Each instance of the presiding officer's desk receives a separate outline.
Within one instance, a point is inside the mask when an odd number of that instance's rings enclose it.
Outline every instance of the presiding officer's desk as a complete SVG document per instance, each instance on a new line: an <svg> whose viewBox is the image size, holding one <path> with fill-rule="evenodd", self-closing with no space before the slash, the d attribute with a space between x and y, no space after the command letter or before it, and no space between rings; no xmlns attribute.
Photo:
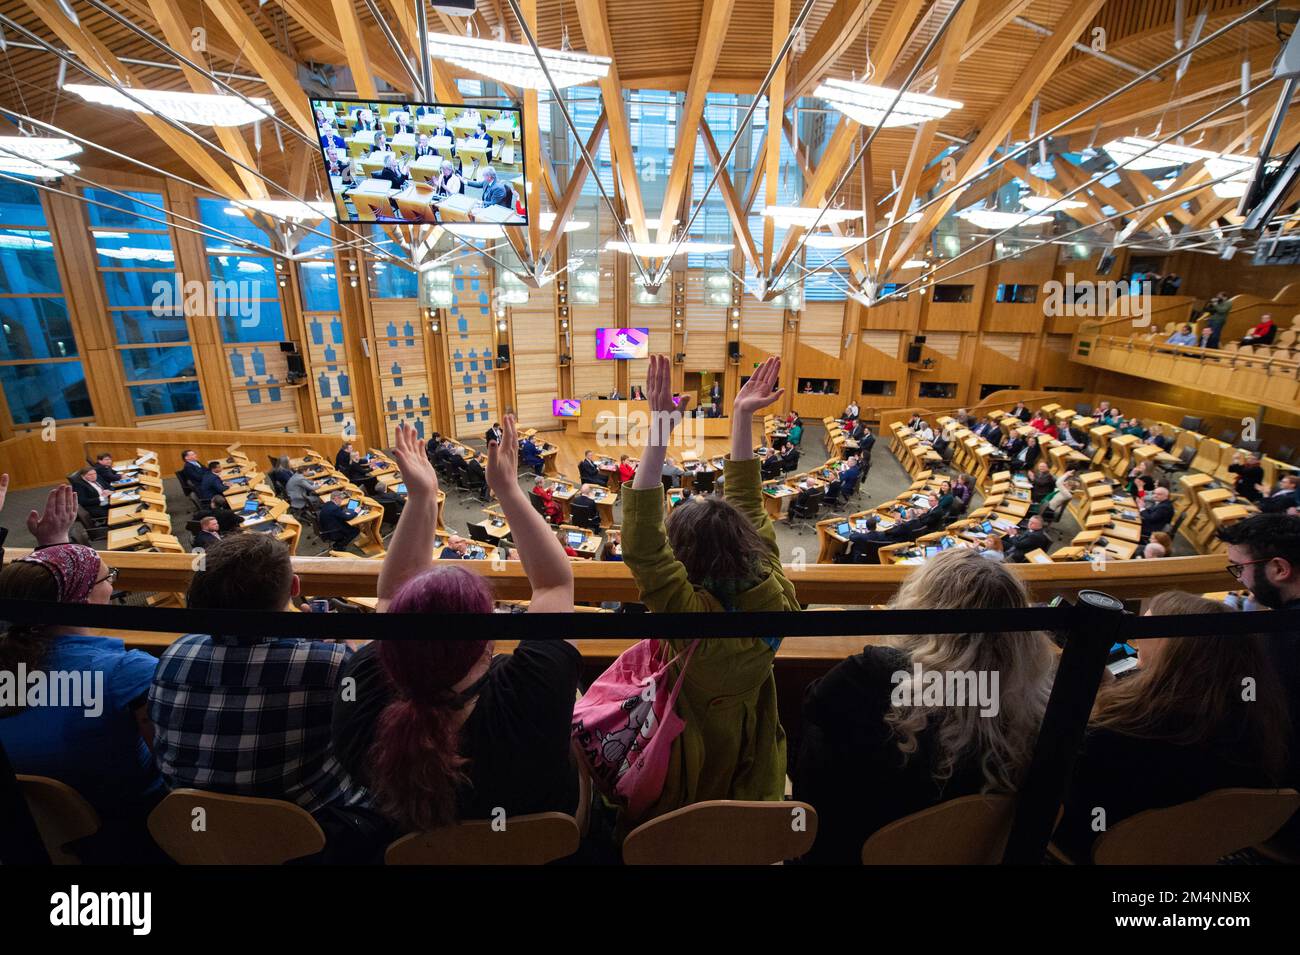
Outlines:
<svg viewBox="0 0 1300 955"><path fill-rule="evenodd" d="M648 401L625 399L582 399L580 414L575 418L564 418L565 434L595 434L605 431L624 433L631 427L647 432L650 421L650 407ZM692 415L674 430L674 435L683 434L706 437L728 437L731 432L731 421L729 417L715 418L697 418ZM688 414L695 410L693 402L688 408Z"/></svg>

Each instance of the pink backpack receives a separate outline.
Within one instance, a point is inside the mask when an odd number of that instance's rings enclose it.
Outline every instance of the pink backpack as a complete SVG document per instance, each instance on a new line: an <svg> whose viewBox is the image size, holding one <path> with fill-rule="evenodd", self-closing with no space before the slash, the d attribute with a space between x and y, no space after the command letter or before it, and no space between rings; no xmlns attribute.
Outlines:
<svg viewBox="0 0 1300 955"><path fill-rule="evenodd" d="M681 734L686 724L675 712L675 704L691 657L699 641L695 639L683 653L666 662L660 662L657 640L645 639L627 650L597 679L574 707L572 735L600 792L624 805L631 819L640 818L662 793L673 741ZM668 695L663 692L671 664L682 658L680 675Z"/></svg>

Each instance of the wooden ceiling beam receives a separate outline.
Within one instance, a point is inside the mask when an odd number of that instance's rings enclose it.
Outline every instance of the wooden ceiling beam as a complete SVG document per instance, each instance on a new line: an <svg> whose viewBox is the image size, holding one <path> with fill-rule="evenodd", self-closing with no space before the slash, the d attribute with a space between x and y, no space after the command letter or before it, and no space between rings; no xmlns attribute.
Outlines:
<svg viewBox="0 0 1300 955"><path fill-rule="evenodd" d="M721 152L706 120L701 120L700 135L710 162L719 172L717 185L723 198L740 251L756 274L762 274L758 252L743 209L732 182L721 162Z"/></svg>
<svg viewBox="0 0 1300 955"><path fill-rule="evenodd" d="M439 102L459 105L464 102L454 77L445 62L435 57L431 57L431 76L435 90L426 91L426 96ZM400 34L411 47L417 67L421 48L413 6L403 0L383 0L397 19ZM463 34L464 27L460 27Z"/></svg>
<svg viewBox="0 0 1300 955"><path fill-rule="evenodd" d="M543 246L539 259L539 264L545 266L551 261L564 234L564 228L571 219L580 200L583 187L589 175L589 170L585 161L578 161L562 193L555 204L556 216L552 229ZM588 155L596 157L602 139L608 128L607 114L602 110L585 144Z"/></svg>
<svg viewBox="0 0 1300 955"><path fill-rule="evenodd" d="M672 240L676 211L684 198L689 206L690 190L696 146L710 84L727 32L735 0L705 0L695 53L693 82L687 92L677 125L677 134L672 161L665 187L657 239L661 244Z"/></svg>
<svg viewBox="0 0 1300 955"><path fill-rule="evenodd" d="M628 216L632 221L632 230L635 241L647 241L645 213L631 141L629 124L616 62L611 62L609 72L599 83L603 103L608 122L612 161ZM581 28L588 52L597 55L613 57L613 45L603 0L575 0Z"/></svg>
<svg viewBox="0 0 1300 955"><path fill-rule="evenodd" d="M960 61L964 62L972 56L1010 24L1013 19L1023 13L1036 0L1006 0L1004 6L994 14L973 28L961 51ZM918 89L926 89L937 79L937 67L928 67L918 74L913 86ZM948 96L948 92L940 92L940 95Z"/></svg>
<svg viewBox="0 0 1300 955"><path fill-rule="evenodd" d="M70 51L74 53L85 67L110 84L137 89L146 88L130 68L119 60L102 42L69 20L53 0L25 0L27 5ZM140 120L218 192L231 198L240 198L246 194L243 188L203 144L150 113L133 113Z"/></svg>
<svg viewBox="0 0 1300 955"><path fill-rule="evenodd" d="M1054 26L1052 35L1043 40L1028 63L1012 93L1004 98L982 122L980 132L963 151L957 163L956 178L960 182L977 173L992 155L1007 133L1024 112L1071 49L1076 39L1095 16L1106 0L1081 0L1069 9ZM951 209L959 193L955 191L926 208L887 264L885 272L895 272L917 244L925 238Z"/></svg>
<svg viewBox="0 0 1300 955"><path fill-rule="evenodd" d="M787 57L776 70L768 90L768 111L767 130L774 130L782 127L785 113L786 91ZM781 143L781 136L770 136L765 142L765 147L762 153L765 178L765 204L769 206L776 203L778 195ZM773 63L779 55L789 31L791 9L789 0L774 0L772 14L772 34L771 51ZM770 217L763 217L762 268L751 262L756 274L766 274L772 264L775 223ZM867 8L874 8L873 0L860 4L852 4L864 10L862 21L865 25ZM836 11L843 5L837 2ZM739 218L743 222L743 211ZM748 237L748 227L744 231Z"/></svg>
<svg viewBox="0 0 1300 955"><path fill-rule="evenodd" d="M783 103L786 109L790 108L798 98L809 93L825 76L843 54L856 42L879 5L880 0L838 0L822 22L817 33L798 56L797 66L782 99L769 90L769 97ZM785 3L785 28L778 31L774 24L773 41L774 52L779 49L789 29L789 4Z"/></svg>
<svg viewBox="0 0 1300 955"><path fill-rule="evenodd" d="M1006 160L1002 167L1010 174L1027 183L1039 193L1053 200L1061 200L1073 187L1068 185L1063 189L1053 180L1046 180L1035 176L1021 163L1015 160ZM1097 200L1084 190L1070 196L1070 200L1086 203L1084 209L1059 210L1083 224L1095 224L1105 217ZM1061 157L1057 165L1068 162Z"/></svg>
<svg viewBox="0 0 1300 955"><path fill-rule="evenodd" d="M269 44L238 0L205 0L208 7L229 35L243 39L242 55L266 82L270 90L292 121L314 139L317 135L316 128L297 74L297 65L284 54Z"/></svg>

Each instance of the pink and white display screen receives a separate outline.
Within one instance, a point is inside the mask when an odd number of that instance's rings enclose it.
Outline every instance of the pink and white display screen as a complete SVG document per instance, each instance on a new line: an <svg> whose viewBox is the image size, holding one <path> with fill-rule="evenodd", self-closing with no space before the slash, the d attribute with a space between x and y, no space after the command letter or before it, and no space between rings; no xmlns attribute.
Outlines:
<svg viewBox="0 0 1300 955"><path fill-rule="evenodd" d="M649 328L596 328L596 356L598 360L611 360L644 359L649 357L648 344Z"/></svg>
<svg viewBox="0 0 1300 955"><path fill-rule="evenodd" d="M553 399L552 403L553 409L552 413L554 417L576 417L580 415L581 409L581 401L578 399Z"/></svg>

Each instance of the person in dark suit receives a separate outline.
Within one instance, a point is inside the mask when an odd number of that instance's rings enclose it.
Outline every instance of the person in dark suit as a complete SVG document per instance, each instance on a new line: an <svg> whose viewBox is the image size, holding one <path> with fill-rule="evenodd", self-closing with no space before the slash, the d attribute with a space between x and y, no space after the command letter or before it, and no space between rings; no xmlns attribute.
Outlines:
<svg viewBox="0 0 1300 955"><path fill-rule="evenodd" d="M1017 402L1015 406L1010 413L1017 418L1023 423L1028 423L1033 415L1023 402Z"/></svg>
<svg viewBox="0 0 1300 955"><path fill-rule="evenodd" d="M345 472L348 466L353 461L354 449L352 441L346 441L337 453L334 462L335 469L341 472Z"/></svg>
<svg viewBox="0 0 1300 955"><path fill-rule="evenodd" d="M854 530L849 533L848 538L849 543L848 562L855 563L878 563L879 548L890 541L889 535L878 530L878 516L873 514L866 517L866 529L862 531Z"/></svg>
<svg viewBox="0 0 1300 955"><path fill-rule="evenodd" d="M1023 443L1019 450L1010 457L1013 468L1028 471L1032 469L1038 461L1041 452L1036 435L1030 435Z"/></svg>
<svg viewBox="0 0 1300 955"><path fill-rule="evenodd" d="M478 123L475 132L467 139L472 142L481 142L485 143L488 157L492 156L493 139L487 132L485 123Z"/></svg>
<svg viewBox="0 0 1300 955"><path fill-rule="evenodd" d="M608 476L601 472L598 466L593 459L593 451L587 450L578 465L580 478L584 484L593 484L605 487L608 483Z"/></svg>
<svg viewBox="0 0 1300 955"><path fill-rule="evenodd" d="M714 403L719 403L722 399L722 387L720 383L715 380L710 389L710 401Z"/></svg>
<svg viewBox="0 0 1300 955"><path fill-rule="evenodd" d="M421 133L418 138L414 151L415 158L419 158L436 155L437 151L429 144L429 136L425 133Z"/></svg>
<svg viewBox="0 0 1300 955"><path fill-rule="evenodd" d="M323 130L320 137L321 144L327 151L332 148L342 150L346 149L346 140L331 126Z"/></svg>
<svg viewBox="0 0 1300 955"><path fill-rule="evenodd" d="M98 483L98 476L94 468L86 467L69 481L76 492L79 506L85 510L94 518L105 518L108 511L109 489Z"/></svg>
<svg viewBox="0 0 1300 955"><path fill-rule="evenodd" d="M102 453L96 457L93 467L99 484L106 488L117 482L122 480L122 475L112 467L113 459L110 453Z"/></svg>
<svg viewBox="0 0 1300 955"><path fill-rule="evenodd" d="M414 122L409 113L395 118L393 131L394 135L401 134L415 134L415 129Z"/></svg>
<svg viewBox="0 0 1300 955"><path fill-rule="evenodd" d="M1286 474L1281 477L1276 487L1268 494L1261 497L1257 504L1262 513L1285 513L1291 508L1300 506L1300 493L1296 490L1300 483L1294 474Z"/></svg>
<svg viewBox="0 0 1300 955"><path fill-rule="evenodd" d="M891 542L897 542L913 540L918 536L928 531L926 520L926 512L914 508L908 510L902 519L885 532Z"/></svg>
<svg viewBox="0 0 1300 955"><path fill-rule="evenodd" d="M1142 530L1142 539L1146 540L1153 533L1164 529L1174 519L1174 508L1172 503L1169 499L1169 488L1157 486L1150 494L1145 504L1139 512Z"/></svg>
<svg viewBox="0 0 1300 955"><path fill-rule="evenodd" d="M372 174L372 178L385 180L390 184L391 188L400 190L406 185L407 177L402 170L395 154L389 152L384 154L384 167Z"/></svg>
<svg viewBox="0 0 1300 955"><path fill-rule="evenodd" d="M219 474L221 462L213 459L209 464L207 469L196 485L195 492L201 501L210 501L215 497L222 496L228 487Z"/></svg>
<svg viewBox="0 0 1300 955"><path fill-rule="evenodd" d="M359 529L349 523L351 518L345 506L349 498L347 492L337 491L330 495L330 500L321 509L318 515L318 524L322 537L326 539L334 549L344 550L359 536Z"/></svg>
<svg viewBox="0 0 1300 955"><path fill-rule="evenodd" d="M341 157L336 149L331 147L326 149L326 160L327 174L331 176L337 176L346 180L353 178L352 163L347 159Z"/></svg>
<svg viewBox="0 0 1300 955"><path fill-rule="evenodd" d="M486 477L484 468L478 457L465 459L465 472L468 478L473 482L486 482Z"/></svg>
<svg viewBox="0 0 1300 955"><path fill-rule="evenodd" d="M503 432L499 422L494 422L492 426L485 433L485 442L490 443L494 441L500 442L502 438Z"/></svg>
<svg viewBox="0 0 1300 955"><path fill-rule="evenodd" d="M1243 461L1241 454L1237 453L1233 456L1232 463L1228 466L1228 471L1237 475L1234 485L1234 490L1236 494L1251 501L1257 501L1262 496L1259 487L1265 476L1258 456L1252 453L1247 455Z"/></svg>
<svg viewBox="0 0 1300 955"><path fill-rule="evenodd" d="M1042 518L1036 515L1029 519L1027 528L1019 534L1004 541L1008 560L1014 562L1024 562L1026 554L1034 550L1039 549L1046 551L1051 544L1051 540L1045 532Z"/></svg>
<svg viewBox="0 0 1300 955"><path fill-rule="evenodd" d="M209 515L200 519L200 528L193 536L193 547L205 550L221 539L221 535L218 518L214 515Z"/></svg>
<svg viewBox="0 0 1300 955"><path fill-rule="evenodd" d="M472 181L468 184L482 189L480 201L480 206L484 207L496 205L511 209L511 190L508 184L501 182L494 168L490 166L485 166L482 171L482 180Z"/></svg>
<svg viewBox="0 0 1300 955"><path fill-rule="evenodd" d="M183 453L183 464L182 471L185 478L190 484L191 488L195 487L202 478L205 470L198 458L197 452L187 448Z"/></svg>

